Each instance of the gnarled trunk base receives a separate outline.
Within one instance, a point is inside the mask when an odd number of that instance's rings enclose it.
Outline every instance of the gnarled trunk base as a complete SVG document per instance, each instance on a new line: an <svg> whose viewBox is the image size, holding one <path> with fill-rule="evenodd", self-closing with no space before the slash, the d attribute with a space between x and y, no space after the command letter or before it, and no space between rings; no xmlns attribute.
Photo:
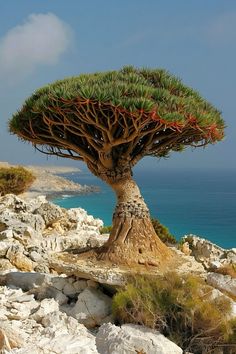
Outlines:
<svg viewBox="0 0 236 354"><path fill-rule="evenodd" d="M141 195L137 185L131 176L125 176L121 180L111 181L110 184L117 196L117 205L113 217L113 222L112 231L109 239L107 242L101 249L97 250L98 254L98 259L111 262L117 264L123 264L128 265L135 264L150 265L155 266L166 265L172 258L173 253L159 238L156 234L151 221L149 211Z"/></svg>
<svg viewBox="0 0 236 354"><path fill-rule="evenodd" d="M173 255L171 251L157 236L153 228L151 221L149 217L140 218L134 217L115 217L113 221L113 227L112 232L108 241L102 248L98 250L98 259L111 262L117 264L123 264L127 265L138 264L161 267L164 266L171 261Z"/></svg>

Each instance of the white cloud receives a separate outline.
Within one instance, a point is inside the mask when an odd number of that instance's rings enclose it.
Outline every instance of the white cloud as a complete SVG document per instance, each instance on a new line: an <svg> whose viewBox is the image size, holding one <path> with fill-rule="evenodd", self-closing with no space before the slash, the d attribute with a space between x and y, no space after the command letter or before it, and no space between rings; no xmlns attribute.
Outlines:
<svg viewBox="0 0 236 354"><path fill-rule="evenodd" d="M0 40L0 78L5 80L10 83L18 82L25 77L29 75L41 65L52 65L56 63L69 46L71 39L71 32L69 26L52 13L46 14L31 14L27 19L24 24L15 27L8 31Z"/></svg>

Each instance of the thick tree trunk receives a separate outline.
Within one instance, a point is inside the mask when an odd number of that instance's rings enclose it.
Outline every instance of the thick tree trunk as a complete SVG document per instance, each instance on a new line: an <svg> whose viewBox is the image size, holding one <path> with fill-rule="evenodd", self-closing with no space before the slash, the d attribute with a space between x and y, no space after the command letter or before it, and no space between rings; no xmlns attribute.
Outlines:
<svg viewBox="0 0 236 354"><path fill-rule="evenodd" d="M98 258L116 263L129 265L134 264L140 264L157 266L164 265L172 259L172 252L157 236L151 223L149 211L141 195L138 186L130 176L117 182L113 181L109 183L116 193L118 202L113 217L113 222L112 231L108 241L100 250Z"/></svg>

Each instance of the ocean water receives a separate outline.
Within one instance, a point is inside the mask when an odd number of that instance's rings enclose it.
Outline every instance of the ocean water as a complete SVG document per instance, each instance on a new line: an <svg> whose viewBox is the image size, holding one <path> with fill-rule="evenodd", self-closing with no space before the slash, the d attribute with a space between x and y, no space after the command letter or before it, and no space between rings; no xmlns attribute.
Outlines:
<svg viewBox="0 0 236 354"><path fill-rule="evenodd" d="M208 239L217 244L225 248L229 248L236 247L236 170L223 171L211 170L207 171L191 170L148 170L135 170L134 177L141 190L143 196L150 210L152 216L158 218L170 231L178 239L187 234L192 233ZM80 184L95 185L100 187L100 192L69 197L68 195L60 198L54 199L55 203L66 208L77 207L81 207L85 209L94 216L102 219L105 225L111 225L112 213L116 202L114 193L106 184L88 172L82 172L78 174L72 173L63 176Z"/></svg>

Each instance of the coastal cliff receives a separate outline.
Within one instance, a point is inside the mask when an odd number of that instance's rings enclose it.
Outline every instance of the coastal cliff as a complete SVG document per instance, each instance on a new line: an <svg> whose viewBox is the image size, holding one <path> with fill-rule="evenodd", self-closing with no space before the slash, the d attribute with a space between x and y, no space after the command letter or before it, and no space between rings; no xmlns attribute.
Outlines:
<svg viewBox="0 0 236 354"><path fill-rule="evenodd" d="M39 195L45 195L50 198L53 196L56 196L64 194L81 194L94 192L98 192L99 188L96 186L92 186L82 185L69 180L59 175L70 173L80 173L80 169L75 167L57 166L41 166L29 165L27 166L22 166L25 168L32 172L32 173L36 178L29 190L22 195L25 198L30 198L35 197ZM11 165L6 162L0 162L0 167L15 167L15 165Z"/></svg>
<svg viewBox="0 0 236 354"><path fill-rule="evenodd" d="M182 349L158 332L140 325L115 325L111 308L112 297L116 287L122 285L130 271L113 266L108 268L88 262L76 262L80 252L101 246L106 242L108 235L100 235L100 229L103 224L102 220L96 219L80 208L66 210L47 201L42 195L28 200L12 195L7 195L0 198L0 317L0 353L34 354L59 353L63 354L90 353L110 354L121 353L142 353L179 354L183 353ZM187 273L196 274L202 278L211 286L214 296L228 298L231 304L231 316L236 319L236 285L234 277L216 272L222 267L236 263L236 249L225 250L203 239L190 235L183 239L181 250L175 247L175 251L180 255L183 261L177 270L180 274Z"/></svg>

